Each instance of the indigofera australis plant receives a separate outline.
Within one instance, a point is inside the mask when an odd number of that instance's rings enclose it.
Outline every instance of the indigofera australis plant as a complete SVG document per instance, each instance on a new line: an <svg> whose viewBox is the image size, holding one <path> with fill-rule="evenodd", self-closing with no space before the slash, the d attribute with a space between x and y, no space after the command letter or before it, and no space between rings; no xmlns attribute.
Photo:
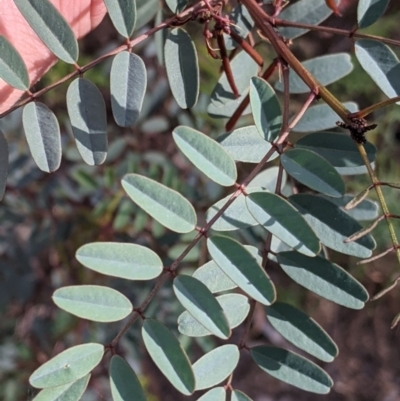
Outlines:
<svg viewBox="0 0 400 401"><path fill-rule="evenodd" d="M118 342L134 324L141 325L142 339L147 352L171 384L185 396L200 390L208 390L200 400L245 400L250 398L235 388L234 372L242 353L249 352L255 364L271 376L307 391L323 394L328 393L333 385L331 377L315 363L293 351L268 345L250 346L248 336L257 303L263 305L268 322L289 342L322 362L332 362L339 352L334 341L314 320L297 307L277 300L279 293L268 274L270 263L275 261L292 280L320 296L348 308L361 309L370 298L364 287L344 269L330 260L328 250L360 258L363 264L394 251L400 263L400 248L392 223L399 216L389 211L381 187L399 188L398 184L379 181L373 169L377 149L365 138L377 124L366 120L375 110L400 101L398 60L389 46L400 46L400 41L365 34L359 31L378 21L390 1L359 0L354 30L347 30L319 25L333 13L340 15L340 3L333 0L313 0L258 2L254 0L210 0L206 1L168 0L157 9L158 1L150 8L146 1L122 0L105 0L110 17L119 34L126 39L124 44L84 66L78 65L78 46L70 27L48 0L15 0L15 4L40 38L59 59L76 67L74 72L36 93L29 91L29 80L23 60L7 40L0 37L0 75L10 85L26 91L26 96L1 117L22 106L24 128L31 154L40 169L49 173L57 170L61 160L61 140L57 117L39 98L70 79L66 101L73 134L81 157L88 165L101 165L107 157L107 129L106 106L101 93L91 81L84 77L86 71L113 56L110 77L111 106L115 121L120 127L132 127L139 119L147 84L147 68L140 56L134 52L137 45L150 37L156 41L173 96L181 109L191 109L197 104L201 83L196 47L185 26L199 23L203 26L202 39L196 46L205 46L209 57L219 60L222 73L210 97L207 111L214 119L226 119L226 132L214 139L192 127L180 125L173 129L172 138L178 150L212 182L233 189L231 194L211 205L204 216L181 194L156 180L134 173L126 174L120 184L130 199L164 227L178 234L197 233L179 256L167 266L152 249L135 243L97 242L86 244L77 250L76 257L83 266L102 274L129 280L156 280L153 288L136 308L124 294L107 286L81 285L58 288L52 298L58 307L83 319L99 322L123 321L115 338L109 344L85 343L65 350L36 369L29 378L31 386L41 389L35 400L53 400L62 395L71 400L79 400L90 380L90 373L107 353L112 355L109 365L111 391L114 400L145 399L145 394L133 370L118 353ZM301 62L291 51L292 43L311 29L352 38L358 62L389 99L359 111L354 102L343 103L326 87L350 73L353 68L349 54L343 53L325 55ZM146 313L147 308L161 287L172 280L174 294L185 310L178 318L177 328L181 334L190 337L215 336L223 341L193 364L174 333L162 322ZM199 242L205 242L210 261L201 266L190 276L179 271L183 259ZM393 245L382 254L371 256L376 244L370 233L382 219L387 223ZM343 177L366 173L370 176L371 185L357 196L347 194ZM0 188L5 192L8 160L5 138L1 133ZM245 244L246 233L262 230L263 241L257 247ZM238 180L237 163L251 163L255 166L244 179ZM154 18L157 11L156 25L133 39L136 25L142 26ZM305 95L303 105L291 116L291 100L300 94ZM236 344L228 343L233 329L242 325L240 339ZM375 190L382 213L379 217L374 202L366 199L371 190ZM263 56L265 48L276 53L272 61ZM291 132L306 133L299 140L288 138ZM373 298L378 298L396 286L396 281ZM357 220L374 220L366 229ZM255 124L245 125L252 118Z"/></svg>

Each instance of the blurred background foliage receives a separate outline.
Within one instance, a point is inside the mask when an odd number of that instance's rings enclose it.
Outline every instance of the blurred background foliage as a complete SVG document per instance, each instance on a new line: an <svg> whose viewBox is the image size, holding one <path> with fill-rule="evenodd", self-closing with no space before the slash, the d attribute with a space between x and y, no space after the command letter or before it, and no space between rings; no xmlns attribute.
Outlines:
<svg viewBox="0 0 400 401"><path fill-rule="evenodd" d="M111 60L105 61L84 75L100 88L106 100L108 115L109 152L105 164L97 167L85 166L76 150L68 120L65 103L66 84L47 93L42 100L56 113L62 130L63 158L60 169L49 176L36 167L30 155L21 125L21 112L17 110L0 121L0 127L6 135L10 149L10 164L6 195L0 207L0 401L30 400L35 395L27 380L30 373L47 359L73 344L91 341L108 343L118 331L119 324L98 324L81 320L58 309L50 299L55 288L75 284L106 284L122 291L136 306L152 288L152 283L133 283L101 275L81 267L75 258L75 251L83 244L95 241L131 242L146 245L158 253L166 265L176 258L194 236L169 232L130 201L121 189L120 180L125 173L138 172L177 190L192 202L202 220L208 207L229 193L198 172L177 150L171 138L172 129L180 123L194 127L215 138L223 133L225 121L212 119L206 113L209 96L220 74L220 62L209 57L205 49L201 25L191 22L186 28L196 40L201 72L201 96L195 109L183 112L173 100L160 59L160 50L152 37L133 49L146 61L148 79L148 88L139 122L133 129L122 129L114 124L110 108L109 75ZM337 384L325 400L400 400L400 368L397 357L400 347L400 333L390 330L390 320L400 309L400 297L396 289L376 303L371 303L362 311L347 310L306 292L290 280L272 263L269 272L278 287L283 300L296 304L307 310L334 338L342 354L334 363L324 367ZM367 136L378 148L377 170L380 178L387 181L400 182L400 116L397 106L390 106L373 116L378 128ZM120 351L136 369L150 401L184 399L165 380L146 355L139 339L139 325L134 325L120 343ZM319 398L268 378L245 355L235 374L235 387L244 391L256 401L282 400L315 400ZM330 87L342 101L355 101L362 108L385 98L352 56L355 67L351 74ZM394 278L398 267L392 255L363 267L356 266L354 258L341 255L332 256L365 285L370 294L374 294ZM318 32L310 32L294 42L293 48L300 61L327 53L352 52L352 40ZM82 41L80 64L84 64L122 43L107 16L102 24ZM181 309L168 284L158 294L145 313L176 327L176 319ZM399 40L400 4L392 1L386 15L366 32ZM96 370L83 400L111 400L106 384L107 364L103 362ZM261 339L291 348L269 325L261 308L250 334L254 343ZM331 17L324 25L352 29L355 19L356 1L343 1L344 17ZM216 340L210 338L192 339L179 335L193 361L202 351L208 351ZM205 243L201 242L184 260L182 269L193 269L207 262ZM70 72L70 67L60 62L35 86L36 91L54 82ZM346 178L348 192L357 193L370 184L367 175ZM380 252L391 243L383 221L374 232ZM391 211L399 214L399 191L384 189ZM260 232L249 229L243 242L257 246L260 242ZM275 57L267 45L260 49L267 64ZM293 96L290 109L297 110L304 100L302 96ZM242 163L237 168L242 179L250 170L250 166ZM153 18L158 9L154 6L146 19ZM250 124L249 119L244 116L239 125ZM236 329L233 340L240 338L240 329ZM152 19L138 33L153 24Z"/></svg>

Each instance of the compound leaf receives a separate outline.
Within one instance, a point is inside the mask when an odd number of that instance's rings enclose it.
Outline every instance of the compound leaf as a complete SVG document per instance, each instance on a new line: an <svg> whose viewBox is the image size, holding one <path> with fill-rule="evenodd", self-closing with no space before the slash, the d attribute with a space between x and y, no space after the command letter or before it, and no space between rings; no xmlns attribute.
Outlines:
<svg viewBox="0 0 400 401"><path fill-rule="evenodd" d="M307 149L316 153L328 161L332 165L333 165L338 173L342 175L350 175L363 174L367 172L366 168L358 150L354 142L349 135L331 132L325 132L323 133L313 133L305 136L298 140L294 147L298 149ZM364 146L369 162L374 163L376 156L376 147L367 141Z"/></svg>
<svg viewBox="0 0 400 401"><path fill-rule="evenodd" d="M102 358L104 353L104 346L96 343L87 343L70 348L62 352L45 363L33 372L29 379L29 383L36 388L46 388L59 386L76 381L89 373L92 369L98 365Z"/></svg>
<svg viewBox="0 0 400 401"><path fill-rule="evenodd" d="M122 320L132 312L133 308L129 299L119 292L109 287L93 285L78 285L62 287L54 292L52 298L55 304L62 309L76 316L86 319L99 322L110 322Z"/></svg>
<svg viewBox="0 0 400 401"><path fill-rule="evenodd" d="M135 174L126 174L122 180L122 186L130 198L145 211L160 223L166 227L176 232L182 233L186 233L195 229L197 220L195 211L192 205L181 195L177 192L151 179Z"/></svg>
<svg viewBox="0 0 400 401"><path fill-rule="evenodd" d="M306 288L322 297L349 308L355 309L359 309L363 308L369 297L367 292L362 285L341 267L320 256L311 258L293 251L282 252L277 255L278 261L284 271L296 282Z"/></svg>
<svg viewBox="0 0 400 401"><path fill-rule="evenodd" d="M149 280L157 277L161 274L163 267L162 261L157 254L148 248L136 244L109 242L96 242L83 245L77 250L76 255L77 260L85 266L100 273L130 280Z"/></svg>
<svg viewBox="0 0 400 401"><path fill-rule="evenodd" d="M237 346L232 344L227 344L214 349L203 356L193 364L193 369L196 382L196 390L206 389L220 383L228 377L236 367L239 360L239 351Z"/></svg>
<svg viewBox="0 0 400 401"><path fill-rule="evenodd" d="M136 21L136 5L135 0L104 0L107 10L115 28L116 28L120 35L126 38L130 38L134 30Z"/></svg>
<svg viewBox="0 0 400 401"><path fill-rule="evenodd" d="M0 77L7 83L17 89L25 91L29 89L30 82L28 72L25 64L22 58L18 52L14 47L4 36L0 35Z"/></svg>
<svg viewBox="0 0 400 401"><path fill-rule="evenodd" d="M232 72L236 86L240 95L238 99L235 98L227 78L225 71L221 76L211 95L211 100L209 105L207 111L212 117L219 118L230 117L236 110L248 93L250 78L257 75L259 67L256 62L249 56L247 52L242 51L235 56L230 63ZM250 113L250 106L241 115L245 115Z"/></svg>
<svg viewBox="0 0 400 401"><path fill-rule="evenodd" d="M267 317L272 326L285 338L293 344L319 359L326 362L331 362L338 355L338 348L329 335L310 317L298 309L286 303L281 302L277 302L266 308Z"/></svg>
<svg viewBox="0 0 400 401"><path fill-rule="evenodd" d="M40 391L37 395L32 401L79 401L81 398L86 388L90 378L90 374L89 374L71 383L66 384L61 386L46 388Z"/></svg>
<svg viewBox="0 0 400 401"><path fill-rule="evenodd" d="M136 401L147 401L141 385L135 373L128 363L121 357L117 355L114 355L111 360L110 367L110 384L113 401L129 401L133 399Z"/></svg>
<svg viewBox="0 0 400 401"><path fill-rule="evenodd" d="M224 339L229 338L231 334L229 323L221 306L206 286L200 281L190 276L184 275L179 275L174 279L173 286L175 294L180 302L196 320L217 337Z"/></svg>
<svg viewBox="0 0 400 401"><path fill-rule="evenodd" d="M60 59L70 64L74 64L78 58L78 44L73 32L68 23L64 18L49 0L13 0L21 13L32 28L39 37L48 48L52 52Z"/></svg>
<svg viewBox="0 0 400 401"><path fill-rule="evenodd" d="M247 249L234 239L217 235L207 238L207 244L208 250L212 258L230 279L234 282L246 293L252 298L265 305L270 305L275 301L276 295L274 285L257 260Z"/></svg>
<svg viewBox="0 0 400 401"><path fill-rule="evenodd" d="M112 112L115 120L118 125L122 127L132 127L136 122L139 116L142 106L147 84L147 74L145 65L142 59L135 54L124 51L115 56L112 63L110 75L110 88Z"/></svg>
<svg viewBox="0 0 400 401"><path fill-rule="evenodd" d="M280 160L287 173L304 185L316 191L332 197L341 197L345 191L345 185L340 175L328 161L314 152L306 149L291 149L282 154Z"/></svg>
<svg viewBox="0 0 400 401"><path fill-rule="evenodd" d="M314 256L320 252L320 244L318 238L302 216L290 203L278 195L266 192L257 192L249 194L246 198L246 204L248 209L255 219L267 230L289 246L306 255L310 256Z"/></svg>
<svg viewBox="0 0 400 401"><path fill-rule="evenodd" d="M308 60L302 63L305 68L323 85L326 86L337 81L347 75L353 70L353 66L350 55L346 53L337 53L335 54L325 55ZM289 77L289 87L290 93L298 94L303 93L309 93L310 89L298 75L293 70ZM283 83L278 81L275 87L278 90L283 91Z"/></svg>
<svg viewBox="0 0 400 401"><path fill-rule="evenodd" d="M279 18L285 20L293 21L304 24L318 25L326 19L332 14L332 10L326 6L326 0L302 0L283 9L283 11L279 14ZM279 27L279 34L288 39L294 39L310 31L307 29L288 27ZM338 0L333 0L337 3L338 3Z"/></svg>
<svg viewBox="0 0 400 401"><path fill-rule="evenodd" d="M246 296L239 294L225 294L215 298L221 306L229 324L229 327L232 329L240 325L244 320L248 314L250 307L248 299ZM178 318L178 330L183 334L192 337L200 337L213 334L201 324L188 312L184 311Z"/></svg>
<svg viewBox="0 0 400 401"><path fill-rule="evenodd" d="M372 237L368 234L357 240L349 243L344 243L344 240L362 228L360 224L332 202L328 200L318 196L307 194L298 194L290 196L288 200L297 208L312 228L320 240L322 244L336 251L349 255L364 258L371 256L372 252L376 245Z"/></svg>
<svg viewBox="0 0 400 401"><path fill-rule="evenodd" d="M306 133L318 131L323 131L328 129L337 127L336 122L341 118L326 104L319 104L321 105L316 105L309 108L306 111L294 128L293 131L297 132ZM344 102L343 105L346 108L352 113L358 111L358 105L353 102Z"/></svg>
<svg viewBox="0 0 400 401"><path fill-rule="evenodd" d="M199 74L197 54L195 46L191 38L183 28L176 28L171 31L167 37L164 50L164 57L166 70L168 79L172 93L176 101L181 108L185 109L194 107L197 102L199 91Z"/></svg>
<svg viewBox="0 0 400 401"><path fill-rule="evenodd" d="M231 156L236 161L250 163L259 163L266 154L271 150L272 146L270 143L261 138L255 125L242 127L218 137L217 140L222 146ZM278 157L278 153L274 152L268 161L270 161Z"/></svg>
<svg viewBox="0 0 400 401"><path fill-rule="evenodd" d="M73 132L76 142L78 151L85 162L90 165L99 165L103 163L107 155L107 123L105 103L102 95L98 88L90 81L84 78L76 78L70 85L67 92L67 106Z"/></svg>
<svg viewBox="0 0 400 401"><path fill-rule="evenodd" d="M24 107L22 116L24 129L27 141L33 158L38 167L43 171L48 172L54 172L59 168L62 155L60 129L57 119L53 112L45 105L39 102L31 102Z"/></svg>
<svg viewBox="0 0 400 401"><path fill-rule="evenodd" d="M212 180L221 185L226 186L232 186L236 182L237 176L236 164L233 159L223 147L219 143L200 132L190 127L178 126L173 130L173 137L175 142L179 148L185 155L195 166Z"/></svg>
<svg viewBox="0 0 400 401"><path fill-rule="evenodd" d="M371 25L377 21L384 13L390 0L359 0L358 4L357 13L357 19L359 28L365 28Z"/></svg>
<svg viewBox="0 0 400 401"><path fill-rule="evenodd" d="M273 142L279 135L282 125L282 115L280 105L275 93L270 84L261 78L257 77L252 77L250 85L250 100L254 121L260 135L268 142Z"/></svg>
<svg viewBox="0 0 400 401"><path fill-rule="evenodd" d="M274 377L282 381L304 390L315 393L322 394L327 394L331 389L333 382L329 375L315 364L299 355L287 350L275 347L261 346L256 346L251 349L251 355L253 359L262 370Z"/></svg>
<svg viewBox="0 0 400 401"><path fill-rule="evenodd" d="M9 156L8 145L7 141L2 131L0 129L0 200L2 200L5 192L8 173L8 166L9 162L8 160Z"/></svg>
<svg viewBox="0 0 400 401"><path fill-rule="evenodd" d="M164 325L157 321L152 319L145 319L142 329L142 335L145 346L152 359L164 375L178 391L185 395L189 395L193 393L195 389L195 379L191 364L185 352L176 338Z"/></svg>
<svg viewBox="0 0 400 401"><path fill-rule="evenodd" d="M385 94L390 98L395 97L400 95L400 64L398 59L394 52L386 45L380 42L367 39L361 39L356 41L355 46L355 54L362 67Z"/></svg>
<svg viewBox="0 0 400 401"><path fill-rule="evenodd" d="M208 391L202 396L196 401L225 401L226 399L226 390L222 387L217 387Z"/></svg>

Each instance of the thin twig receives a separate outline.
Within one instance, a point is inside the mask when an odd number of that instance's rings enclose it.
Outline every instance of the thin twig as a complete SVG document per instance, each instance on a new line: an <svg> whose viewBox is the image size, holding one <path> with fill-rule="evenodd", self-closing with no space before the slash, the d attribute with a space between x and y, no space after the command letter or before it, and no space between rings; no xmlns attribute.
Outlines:
<svg viewBox="0 0 400 401"><path fill-rule="evenodd" d="M236 99L239 97L239 92L237 88L231 67L225 44L225 41L222 30L217 30L216 33L217 42L219 47L221 60L222 60L222 66L229 84L232 90L233 94Z"/></svg>
<svg viewBox="0 0 400 401"><path fill-rule="evenodd" d="M373 35L355 32L351 30L347 30L329 27L318 25L314 25L299 23L292 21L277 19L273 19L276 26L288 27L301 28L329 33L338 35L363 39L368 39L396 46L400 46L400 40L391 39Z"/></svg>
<svg viewBox="0 0 400 401"><path fill-rule="evenodd" d="M230 32L230 35L235 42L245 51L249 54L252 59L262 68L264 64L264 61L260 54L244 39L239 35L232 29Z"/></svg>

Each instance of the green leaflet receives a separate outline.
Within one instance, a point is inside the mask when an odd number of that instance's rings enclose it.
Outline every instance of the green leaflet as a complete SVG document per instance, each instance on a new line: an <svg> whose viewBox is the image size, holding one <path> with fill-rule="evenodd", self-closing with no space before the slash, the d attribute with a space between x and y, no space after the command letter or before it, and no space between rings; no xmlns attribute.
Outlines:
<svg viewBox="0 0 400 401"><path fill-rule="evenodd" d="M332 14L332 10L326 6L326 0L301 0L284 8L282 12L279 14L279 18L284 20L297 21L295 22L314 25L318 25ZM288 39L294 39L308 32L307 29L288 27L279 27L279 34ZM335 0L336 4L338 4L339 0Z"/></svg>
<svg viewBox="0 0 400 401"><path fill-rule="evenodd" d="M136 244L109 242L97 242L84 245L77 250L76 255L77 260L85 266L100 273L130 280L149 280L157 277L161 274L163 266L162 262L158 255L150 249Z"/></svg>
<svg viewBox="0 0 400 401"><path fill-rule="evenodd" d="M32 401L79 401L81 398L86 388L90 378L90 374L89 374L71 383L55 387L46 388L40 391L37 395Z"/></svg>
<svg viewBox="0 0 400 401"><path fill-rule="evenodd" d="M252 298L265 305L271 305L275 300L276 294L274 285L257 260L248 250L237 241L227 237L216 235L207 239L207 244L208 250L212 258L230 279L234 282L246 293Z"/></svg>
<svg viewBox="0 0 400 401"><path fill-rule="evenodd" d="M208 391L202 396L196 401L225 401L226 399L226 390L222 387L217 387Z"/></svg>
<svg viewBox="0 0 400 401"><path fill-rule="evenodd" d="M216 222L212 225L212 229L218 231L230 231L248 227L255 226L259 224L247 209L245 196L241 193L237 198L223 213ZM247 193L260 192L265 191L274 192L275 190L278 171L278 167L272 167L260 172L249 184L246 190ZM206 213L206 219L208 223L231 197L232 193L217 202L208 209ZM285 171L283 171L281 189L283 189L286 184L287 175Z"/></svg>
<svg viewBox="0 0 400 401"><path fill-rule="evenodd" d="M23 110L23 124L26 137L32 156L36 164L42 171L49 172L54 172L60 167L62 153L61 144L60 128L56 117L52 111L44 104L39 102L31 102L26 105Z"/></svg>
<svg viewBox="0 0 400 401"><path fill-rule="evenodd" d="M145 319L142 329L142 336L146 348L154 362L165 376L176 389L185 395L189 395L193 393L195 389L195 379L191 364L185 352L176 338L162 323L152 319Z"/></svg>
<svg viewBox="0 0 400 401"><path fill-rule="evenodd" d="M288 200L296 207L306 220L318 237L322 244L332 249L345 254L365 258L371 256L372 252L376 245L370 234L350 243L344 243L344 240L362 228L360 224L337 206L329 200L310 194L297 194L289 197Z"/></svg>
<svg viewBox="0 0 400 401"><path fill-rule="evenodd" d="M186 233L194 230L197 220L195 211L192 205L181 195L177 192L166 187L151 179L135 174L126 174L122 180L122 186L132 200L161 224L175 232Z"/></svg>
<svg viewBox="0 0 400 401"><path fill-rule="evenodd" d="M258 346L251 349L251 356L258 366L267 373L276 378L294 386L307 391L319 394L327 394L331 389L333 382L329 375L315 364L301 356L289 351L280 348L264 346Z"/></svg>
<svg viewBox="0 0 400 401"><path fill-rule="evenodd" d="M279 263L284 271L296 282L313 292L340 305L354 309L359 309L363 308L369 297L367 292L362 285L341 267L320 256L311 258L293 251L279 253L277 257Z"/></svg>
<svg viewBox="0 0 400 401"><path fill-rule="evenodd" d="M33 372L29 379L29 383L34 387L39 388L46 388L59 386L76 381L89 373L92 369L98 365L102 358L104 353L104 349L103 345L95 343L87 343L70 348L57 355L45 363Z"/></svg>
<svg viewBox="0 0 400 401"><path fill-rule="evenodd" d="M389 0L359 0L358 4L357 13L357 19L359 28L364 28L369 26L376 22L384 13L388 5Z"/></svg>
<svg viewBox="0 0 400 401"><path fill-rule="evenodd" d="M259 163L267 153L271 150L272 146L271 144L260 137L256 126L252 125L253 126L242 127L218 137L217 140L222 146L231 156L235 161L251 163ZM268 161L274 160L278 156L278 152L274 152Z"/></svg>
<svg viewBox="0 0 400 401"><path fill-rule="evenodd" d="M354 142L349 135L332 132L326 132L322 133L313 133L305 136L298 140L295 145L295 148L300 149L307 149L316 153L328 161L332 165L333 165L338 173L342 175L350 175L363 174L367 172L366 168L362 159ZM375 146L368 142L363 145L370 163L374 163L376 156L376 150Z"/></svg>
<svg viewBox="0 0 400 401"><path fill-rule="evenodd" d="M196 381L196 390L200 390L209 388L220 383L228 377L236 367L239 360L239 350L237 346L232 344L228 344L216 348L204 355L197 361L193 365L193 369Z"/></svg>
<svg viewBox="0 0 400 401"><path fill-rule="evenodd" d="M278 136L281 130L282 124L282 116L279 102L273 89L269 83L261 78L257 77L252 77L250 85L250 100L254 121L260 135L268 142L273 142Z"/></svg>
<svg viewBox="0 0 400 401"><path fill-rule="evenodd" d="M84 78L77 78L69 85L67 93L67 106L73 132L78 150L84 161L90 165L99 165L103 163L107 155L107 148L108 144L107 137L107 121L105 103L102 95L98 88L90 81Z"/></svg>
<svg viewBox="0 0 400 401"><path fill-rule="evenodd" d="M62 309L79 317L90 320L100 322L112 322L122 320L132 312L133 308L129 299L119 292L109 287L93 285L78 285L74 286L68 286L60 288L54 292L52 298L55 304Z"/></svg>
<svg viewBox="0 0 400 401"><path fill-rule="evenodd" d="M199 280L208 287L211 292L215 293L229 290L237 287L235 283L226 276L226 275L218 266L213 260L212 260L200 267L194 272L192 276ZM245 245L244 247L247 249L261 266L262 259L257 248L253 246Z"/></svg>
<svg viewBox="0 0 400 401"><path fill-rule="evenodd" d="M248 93L249 89L249 80L258 73L259 68L255 61L244 51L240 51L233 59L230 64L232 72L238 91L240 95L238 99L235 99L225 73L223 72L211 95L211 100L209 105L207 111L213 118L230 117L234 112ZM249 106L244 112L243 115L249 114L251 110Z"/></svg>
<svg viewBox="0 0 400 401"><path fill-rule="evenodd" d="M302 63L305 68L323 85L326 86L337 81L347 75L353 70L353 66L350 55L346 53L338 53L318 57L306 61ZM294 94L309 93L310 89L296 73L292 71L289 77L289 91ZM278 91L283 91L283 83L278 81L275 87Z"/></svg>
<svg viewBox="0 0 400 401"><path fill-rule="evenodd" d="M394 52L386 45L380 42L367 39L361 39L356 41L355 46L355 54L362 67L385 94L390 98L399 96L400 92L400 64L398 59Z"/></svg>
<svg viewBox="0 0 400 401"><path fill-rule="evenodd" d="M112 112L115 120L118 125L122 127L132 127L136 122L139 116L142 106L147 84L147 76L146 67L142 59L135 54L124 51L115 56L112 63L110 75L110 88Z"/></svg>
<svg viewBox="0 0 400 401"><path fill-rule="evenodd" d="M156 14L159 7L159 0L135 0L137 12L135 30L138 30L150 22Z"/></svg>
<svg viewBox="0 0 400 401"><path fill-rule="evenodd" d="M135 0L104 0L106 6L111 19L115 27L122 37L130 38L134 30L136 21L136 4Z"/></svg>
<svg viewBox="0 0 400 401"><path fill-rule="evenodd" d="M231 329L235 328L241 324L249 313L250 307L248 299L246 296L239 294L225 294L215 298L221 306ZM188 311L184 311L178 318L178 329L181 333L191 337L200 337L213 334L208 330L191 315Z"/></svg>
<svg viewBox="0 0 400 401"><path fill-rule="evenodd" d="M226 339L230 337L231 331L227 318L221 306L208 289L202 282L190 276L184 275L179 275L174 279L173 288L176 296L182 305L188 310L190 314L206 328L219 338Z"/></svg>
<svg viewBox="0 0 400 401"><path fill-rule="evenodd" d="M78 58L78 45L74 34L68 23L64 18L49 0L13 0L21 13L32 28L39 37L48 48L52 52L60 59L70 64L74 64Z"/></svg>
<svg viewBox="0 0 400 401"><path fill-rule="evenodd" d="M336 122L340 120L340 117L326 104L319 104L321 105L316 105L309 108L306 111L294 128L293 131L297 132L306 133L318 131L322 131L336 127ZM351 113L358 111L358 105L353 102L344 102L343 104Z"/></svg>
<svg viewBox="0 0 400 401"><path fill-rule="evenodd" d="M193 273L193 277L199 280L208 287L211 292L214 293L229 290L237 287L235 283L232 282L213 260L211 260L199 268Z"/></svg>
<svg viewBox="0 0 400 401"><path fill-rule="evenodd" d="M0 78L15 88L21 90L28 90L30 83L27 69L25 63L20 55L14 47L5 37L0 35Z"/></svg>
<svg viewBox="0 0 400 401"><path fill-rule="evenodd" d="M249 31L254 27L254 22L251 17L246 7L239 3L232 11L229 16L229 20L233 23L231 24L230 29L235 31L237 34L243 38L247 38ZM239 45L228 35L224 33L225 43L227 50L232 50Z"/></svg>
<svg viewBox="0 0 400 401"><path fill-rule="evenodd" d="M201 171L211 179L217 183L224 186L230 186L234 185L237 179L237 174L236 165L233 159L223 147L214 140L205 135L200 132L189 127L179 126L173 130L173 137L175 142L179 148L192 163Z"/></svg>
<svg viewBox="0 0 400 401"><path fill-rule="evenodd" d="M345 212L354 219L358 221L364 221L373 220L378 218L380 208L378 202L369 199L365 199L355 207L350 210L346 210ZM324 198L333 203L342 209L356 196L351 194L347 194L340 198L336 198L326 197Z"/></svg>
<svg viewBox="0 0 400 401"><path fill-rule="evenodd" d="M231 394L231 398L230 401L252 401L252 399L242 392L238 390L233 390Z"/></svg>
<svg viewBox="0 0 400 401"><path fill-rule="evenodd" d="M255 192L250 194L246 198L246 204L248 209L255 219L267 230L272 234L291 247L302 253L309 256L314 256L320 252L320 244L318 238L302 216L290 203L278 195L266 192Z"/></svg>
<svg viewBox="0 0 400 401"><path fill-rule="evenodd" d="M341 197L345 191L345 185L340 175L328 161L314 152L306 149L291 149L282 154L280 158L281 163L287 172L291 176L301 183L316 191L332 197Z"/></svg>
<svg viewBox="0 0 400 401"><path fill-rule="evenodd" d="M164 51L164 57L166 70L168 79L172 93L176 101L181 108L185 109L194 107L197 102L199 91L199 75L197 55L195 46L191 38L183 28L176 28L171 30L166 40Z"/></svg>
<svg viewBox="0 0 400 401"><path fill-rule="evenodd" d="M317 358L326 362L331 362L338 355L338 349L336 345L327 333L310 317L298 309L288 304L281 302L275 302L274 304L266 308L267 317L272 326L285 338L293 344Z"/></svg>
<svg viewBox="0 0 400 401"><path fill-rule="evenodd" d="M126 361L121 357L117 355L114 355L111 360L110 367L110 384L113 401L128 401L134 399L137 401L146 401L146 397L139 381L135 373Z"/></svg>
<svg viewBox="0 0 400 401"><path fill-rule="evenodd" d="M188 0L166 0L166 2L171 11L175 14L178 14L182 12L185 8L187 6Z"/></svg>

